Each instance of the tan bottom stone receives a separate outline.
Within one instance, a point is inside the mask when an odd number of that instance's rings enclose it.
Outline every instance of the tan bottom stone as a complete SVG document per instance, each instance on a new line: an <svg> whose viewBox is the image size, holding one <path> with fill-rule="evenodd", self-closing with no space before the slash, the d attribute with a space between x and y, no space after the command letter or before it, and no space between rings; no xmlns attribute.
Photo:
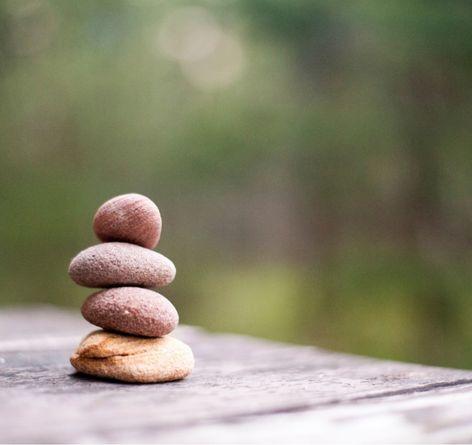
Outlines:
<svg viewBox="0 0 472 445"><path fill-rule="evenodd" d="M182 379L190 374L194 366L194 358L190 347L177 339L167 336L160 338L143 338L129 335L125 335L98 330L89 334L80 344L70 359L71 363L78 371L95 376L109 378L127 382L145 383L164 382Z"/></svg>

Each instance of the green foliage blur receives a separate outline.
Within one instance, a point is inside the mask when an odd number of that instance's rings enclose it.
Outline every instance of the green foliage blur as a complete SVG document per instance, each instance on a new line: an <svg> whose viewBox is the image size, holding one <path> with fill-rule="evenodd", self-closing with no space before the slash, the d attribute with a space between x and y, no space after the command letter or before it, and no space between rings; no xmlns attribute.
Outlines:
<svg viewBox="0 0 472 445"><path fill-rule="evenodd" d="M90 292L73 284L67 274L68 261L80 250L97 242L90 227L93 214L102 201L120 193L137 192L153 198L160 208L165 226L158 249L175 262L178 272L175 284L161 291L175 303L183 323L198 324L212 330L233 331L386 358L467 368L472 368L472 5L471 1L399 0L394 2L298 0L167 1L131 0L0 0L0 305L49 304L77 307Z"/></svg>

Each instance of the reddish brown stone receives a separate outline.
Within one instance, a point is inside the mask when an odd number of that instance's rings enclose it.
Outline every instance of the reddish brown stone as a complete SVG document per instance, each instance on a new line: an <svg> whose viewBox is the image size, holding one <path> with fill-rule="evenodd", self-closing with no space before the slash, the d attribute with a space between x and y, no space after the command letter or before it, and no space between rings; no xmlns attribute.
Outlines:
<svg viewBox="0 0 472 445"><path fill-rule="evenodd" d="M118 196L107 201L98 208L93 220L93 229L99 239L104 242L115 241L128 242L152 249L156 246L159 240L162 226L161 216L158 208L151 199L139 194L132 193Z"/></svg>
<svg viewBox="0 0 472 445"><path fill-rule="evenodd" d="M118 287L94 293L87 298L82 306L82 314L87 321L102 328L129 334L150 337L161 337L168 334L174 330L178 323L178 314L175 308L169 300L158 293L151 290L134 287Z"/></svg>

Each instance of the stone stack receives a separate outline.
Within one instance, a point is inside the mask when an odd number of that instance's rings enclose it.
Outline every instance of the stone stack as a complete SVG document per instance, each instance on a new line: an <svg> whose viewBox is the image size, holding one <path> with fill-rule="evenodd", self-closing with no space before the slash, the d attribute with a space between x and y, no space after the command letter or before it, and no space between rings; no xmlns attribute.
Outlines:
<svg viewBox="0 0 472 445"><path fill-rule="evenodd" d="M192 351L186 344L167 335L176 328L179 318L177 311L169 300L151 289L168 285L173 281L176 271L174 264L167 258L153 250L159 241L162 225L160 213L156 205L147 197L137 194L127 194L113 198L102 205L94 215L93 230L102 243L87 248L74 257L69 268L69 275L79 285L91 288L104 288L89 296L82 305L82 314L86 320L103 329L91 333L83 340L71 358L71 363L78 371L96 376L131 382L145 383L171 381L184 378L192 371L194 363Z"/></svg>

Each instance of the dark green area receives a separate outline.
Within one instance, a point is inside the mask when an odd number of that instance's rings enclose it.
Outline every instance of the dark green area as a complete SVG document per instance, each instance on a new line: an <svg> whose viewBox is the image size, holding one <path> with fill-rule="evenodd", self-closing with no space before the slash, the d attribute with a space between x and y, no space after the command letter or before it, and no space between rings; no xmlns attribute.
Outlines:
<svg viewBox="0 0 472 445"><path fill-rule="evenodd" d="M130 192L144 193L156 201L164 217L164 233L158 249L177 263L178 274L174 285L161 291L178 307L182 322L388 358L472 368L472 3L468 1L298 1L282 0L200 1L0 0L0 304L47 303L78 307L89 291L74 285L67 276L68 260L80 250L95 242L90 221L98 205L115 194Z"/></svg>

